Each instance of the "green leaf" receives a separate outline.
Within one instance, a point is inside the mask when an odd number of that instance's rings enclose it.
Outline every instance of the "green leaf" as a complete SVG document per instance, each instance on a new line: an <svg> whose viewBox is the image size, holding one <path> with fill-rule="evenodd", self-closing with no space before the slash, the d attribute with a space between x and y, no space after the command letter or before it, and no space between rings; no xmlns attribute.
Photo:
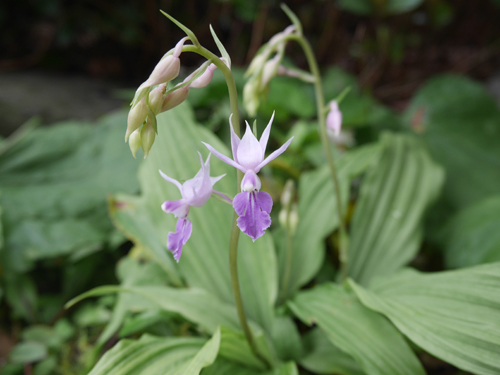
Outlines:
<svg viewBox="0 0 500 375"><path fill-rule="evenodd" d="M194 207L188 212L193 228L192 236L183 249L181 261L176 265L166 248L168 232L175 229L175 217L162 211L160 207L165 200L179 199L180 195L176 186L165 181L158 173L159 168L169 176L182 181L192 178L201 167L197 149L207 156L207 152L201 141L207 142L224 154L229 154L228 148L212 133L194 122L193 114L186 102L179 106L158 116L158 136L148 158L142 162L139 172L139 179L141 183L142 196L133 198L121 196L113 198L111 214L116 224L135 244L148 250L155 255L156 260L161 259L165 268L169 267L170 273L178 272L190 287L202 288L223 302L234 303L229 274L228 246L233 214L233 207L211 199L202 207ZM269 332L273 319L273 307L277 292L277 271L274 245L270 235L263 236L255 244L247 235L241 235L239 243L239 274L242 293L245 297L245 308L249 317ZM213 157L211 164L211 176L227 175L215 185L216 189L232 196L236 194L236 170Z"/></svg>
<svg viewBox="0 0 500 375"><path fill-rule="evenodd" d="M303 173L299 181L299 196L298 211L299 221L296 234L293 239L293 247L290 276L288 286L283 291L283 277L286 265L286 247L277 241L280 270L281 280L280 297L286 297L306 283L319 271L324 258L324 240L338 225L335 192L331 175L327 165L314 171ZM371 144L346 153L337 163L337 167L341 188L341 196L345 206L348 201L349 184L351 180L366 170L377 156L381 147L377 144Z"/></svg>
<svg viewBox="0 0 500 375"><path fill-rule="evenodd" d="M42 360L47 357L48 352L47 347L43 344L39 342L31 341L27 341L19 344L15 346L12 350L10 354L10 361L14 363L31 363L36 362Z"/></svg>
<svg viewBox="0 0 500 375"><path fill-rule="evenodd" d="M312 372L320 374L331 374L333 373L341 375L365 375L355 360L349 355L339 349L331 343L325 333L318 328L314 328L304 336L304 344L306 355L300 359L299 364L303 367Z"/></svg>
<svg viewBox="0 0 500 375"><path fill-rule="evenodd" d="M121 111L101 119L95 124L71 121L33 130L0 155L0 204L3 209L5 251L0 254L2 263L9 272L25 272L35 260L67 255L76 259L96 250L103 248L114 231L105 206L107 194L121 191L131 193L139 190L135 175L138 164L130 155L129 147L122 141L127 112Z"/></svg>
<svg viewBox="0 0 500 375"><path fill-rule="evenodd" d="M491 375L500 373L500 309L500 262L456 271L449 271L431 274L423 274L409 269L387 278L380 278L370 291L365 289L351 281L351 285L363 303L370 308L384 314L395 324L397 328L423 349L435 356L461 369L480 375Z"/></svg>
<svg viewBox="0 0 500 375"><path fill-rule="evenodd" d="M309 325L316 324L325 332L331 343L340 348L354 358L365 373L372 375L407 375L426 374L417 358L396 328L381 315L363 306L353 293L349 293L341 286L337 284L324 284L311 290L299 293L288 303L294 313L305 323Z"/></svg>
<svg viewBox="0 0 500 375"><path fill-rule="evenodd" d="M446 179L443 196L447 204L455 208L461 208L497 193L500 185L500 144L498 140L500 133L500 111L495 98L481 85L464 77L446 75L431 79L415 96L405 115L407 125L420 135L428 147L433 159L446 168Z"/></svg>
<svg viewBox="0 0 500 375"><path fill-rule="evenodd" d="M22 333L22 337L24 341L38 342L43 344L50 348L55 349L59 348L62 344L62 340L54 328L48 326L40 325L32 325L25 329Z"/></svg>
<svg viewBox="0 0 500 375"><path fill-rule="evenodd" d="M480 201L459 211L456 215L452 217L445 227L443 238L445 253L445 261L448 268L459 268L493 262L500 261L500 195L495 195Z"/></svg>
<svg viewBox="0 0 500 375"><path fill-rule="evenodd" d="M224 46L219 39L216 34L211 24L210 26L210 30L214 40L220 52L222 57L226 59L229 65L229 68L231 65L231 60L230 56L226 50Z"/></svg>
<svg viewBox="0 0 500 375"><path fill-rule="evenodd" d="M175 375L179 374L190 375L198 375L202 368L212 363L217 353L220 339L220 333L218 330L211 339L204 344L204 340L197 338L158 338L147 335L142 336L138 341L128 340L123 340L111 349L105 353L88 375L137 375L141 374L156 375Z"/></svg>
<svg viewBox="0 0 500 375"><path fill-rule="evenodd" d="M192 43L196 46L200 46L200 44L194 33L188 28L171 16L167 13L162 10L160 10L161 13L169 19L186 33L186 34L190 39Z"/></svg>
<svg viewBox="0 0 500 375"><path fill-rule="evenodd" d="M33 375L49 375L53 374L58 364L58 360L56 356L55 355L51 355L35 365L33 371Z"/></svg>
<svg viewBox="0 0 500 375"><path fill-rule="evenodd" d="M12 310L12 315L15 317L21 317L33 323L36 319L36 313L38 305L38 295L35 284L31 278L27 275L18 274L5 278L5 293L6 299Z"/></svg>
<svg viewBox="0 0 500 375"><path fill-rule="evenodd" d="M302 344L300 334L293 320L290 316L277 316L273 324L273 330L271 334L274 345L278 358L283 361L296 360L302 355Z"/></svg>
<svg viewBox="0 0 500 375"><path fill-rule="evenodd" d="M236 332L226 327L222 326L221 329L221 333L220 356L239 364L252 368L261 370L265 369L265 364L253 354L246 338L244 334L240 332ZM258 348L260 353L268 359L271 364L274 361L267 345L266 338L262 332L260 332L254 335L255 342Z"/></svg>
<svg viewBox="0 0 500 375"><path fill-rule="evenodd" d="M298 370L296 364L293 362L283 363L275 367L271 370L265 371L249 368L233 362L221 357L219 357L212 365L203 370L203 375L299 375Z"/></svg>
<svg viewBox="0 0 500 375"><path fill-rule="evenodd" d="M102 286L87 292L68 302L65 308L68 308L80 301L89 297L99 296L111 293L127 292L147 299L166 311L178 313L187 319L199 325L208 332L215 332L218 326L222 324L227 326L236 331L240 329L235 307L230 304L222 302L212 295L201 289L194 288L184 289L156 286L138 287ZM199 309L201 305L204 309Z"/></svg>
<svg viewBox="0 0 500 375"><path fill-rule="evenodd" d="M411 136L386 133L381 140L383 148L380 158L367 174L360 191L360 196L352 219L349 251L348 274L360 284L367 285L373 277L393 272L410 261L418 251L423 233L422 221L424 212L438 196L443 179L442 169L433 162L418 140Z"/></svg>

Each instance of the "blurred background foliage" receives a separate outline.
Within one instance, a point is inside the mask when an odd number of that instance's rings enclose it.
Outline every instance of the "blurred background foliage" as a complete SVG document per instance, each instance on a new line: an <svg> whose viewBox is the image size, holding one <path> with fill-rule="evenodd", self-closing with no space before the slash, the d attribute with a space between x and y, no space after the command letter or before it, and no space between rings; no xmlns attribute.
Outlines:
<svg viewBox="0 0 500 375"><path fill-rule="evenodd" d="M496 0L371 0L307 1L298 0L286 2L300 18L322 68L326 100L334 99L347 85L352 89L340 106L349 139L344 148L372 143L386 130L416 134L426 146L434 161L444 167L446 177L440 198L427 215L424 243L412 265L425 271L458 268L500 260L500 113L497 99L482 84L493 77L500 69L500 2ZM125 108L91 121L69 118L45 128L51 120L43 113L22 125L9 123L6 114L0 125L0 197L0 358L1 374L85 374L105 348L111 347L120 338L147 332L159 334L189 334L192 327L179 316L159 311L141 311L136 315L125 315L125 311L138 311L133 302L111 296L81 303L68 313L62 306L71 298L97 285L120 283L133 285L164 283L167 278L158 266L136 261L145 258L142 249L132 247L110 221L107 207L109 194L138 192L137 170L139 162L133 159L123 139L127 113ZM193 30L203 45L216 52L208 27L211 23L231 56L240 95L244 84L243 71L262 44L290 23L276 1L165 1L30 0L24 1L4 0L0 5L0 77L32 72L63 77L80 76L112 82L114 99L129 99L163 54L184 35L158 12L159 8L171 14ZM257 115L261 129L273 111L277 110L272 142L280 144L292 134L296 137L288 153L273 164L273 175L263 176L263 183L277 201L286 178L299 179L300 174L325 163L315 125L314 93L309 85L285 77L272 80L270 94ZM207 89L191 90L189 101L199 121L228 142L227 120L230 111L225 82L218 72ZM337 238L326 227L327 260L314 281L330 279L336 264L328 256ZM430 374L454 374L453 368L431 357L423 359ZM302 69L308 67L297 46L290 45L286 56ZM200 64L200 59L192 53L182 55L184 75ZM96 341L104 326L123 327L115 334L108 329L103 342ZM359 179L353 179L351 207L355 207ZM29 105L21 100L20 108Z"/></svg>

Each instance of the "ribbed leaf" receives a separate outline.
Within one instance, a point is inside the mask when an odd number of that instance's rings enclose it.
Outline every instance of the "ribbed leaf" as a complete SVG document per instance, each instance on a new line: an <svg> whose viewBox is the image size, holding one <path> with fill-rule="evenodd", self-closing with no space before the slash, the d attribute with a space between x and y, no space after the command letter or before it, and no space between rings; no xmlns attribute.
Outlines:
<svg viewBox="0 0 500 375"><path fill-rule="evenodd" d="M328 283L317 287L311 290L299 293L289 304L292 310L301 320L310 325L315 324L325 332L329 340L336 346L353 357L366 374L375 375L421 375L425 373L420 363L402 336L391 323L381 315L363 306L354 294L347 292L341 285Z"/></svg>
<svg viewBox="0 0 500 375"><path fill-rule="evenodd" d="M335 192L331 175L329 170L326 166L315 171L304 173L301 177L299 184L299 222L296 233L293 239L293 249L289 282L285 291L280 290L283 296L290 294L309 281L318 271L323 261L324 255L324 240L338 225ZM338 172L341 185L341 195L345 205L348 200L348 187L351 180L363 172L376 159L380 149L378 143L360 148L345 155L338 161ZM286 248L279 248L280 280L282 284L285 272L286 258Z"/></svg>
<svg viewBox="0 0 500 375"><path fill-rule="evenodd" d="M393 272L411 260L417 252L423 235L422 218L427 207L436 199L443 181L443 170L433 162L426 151L414 137L403 135L385 134L382 139L383 149L380 159L369 171L361 188L360 196L353 218L349 251L348 274L359 283L365 285L375 276Z"/></svg>
<svg viewBox="0 0 500 375"><path fill-rule="evenodd" d="M444 239L445 257L446 265L450 268L458 268L476 265L491 262L500 261L500 195L494 195L468 207L460 211L448 222L444 231Z"/></svg>
<svg viewBox="0 0 500 375"><path fill-rule="evenodd" d="M202 288L222 301L233 303L233 298L229 274L228 248L233 212L232 206L211 199L204 207L192 207L188 216L193 224L192 236L183 249L182 257L178 265L174 264L171 254L166 249L167 233L174 230L176 221L173 215L164 213L159 206L166 200L180 199L178 188L162 179L158 172L159 168L169 176L182 181L192 178L200 168L199 156L196 151L201 151L205 158L208 153L201 141L207 142L223 153L229 154L228 148L209 131L195 124L192 112L186 103L184 104L158 116L158 135L147 159L141 164L139 172L142 194L141 198L133 198L120 196L115 198L111 212L116 224L131 240L155 254L157 260L174 275L178 272L186 280L189 286ZM272 307L277 293L277 281L276 260L273 242L270 235L265 235L254 243L245 235L241 235L239 246L239 268L242 293L245 297L245 308L249 316L269 331L273 317ZM236 192L236 174L235 169L212 157L211 166L211 176L228 175L215 185L216 189L234 196Z"/></svg>
<svg viewBox="0 0 500 375"><path fill-rule="evenodd" d="M431 274L423 274L410 270L406 270L389 278L379 279L370 291L351 282L354 290L365 305L384 314L406 335L419 346L433 355L462 369L480 375L500 374L500 263L475 267L457 271L450 271Z"/></svg>
<svg viewBox="0 0 500 375"><path fill-rule="evenodd" d="M202 339L192 338L158 338L145 335L139 341L123 340L105 354L88 375L138 375L142 374L155 375L198 375L203 368L213 363L218 351L220 340L220 332L218 329L212 338L206 342Z"/></svg>
<svg viewBox="0 0 500 375"><path fill-rule="evenodd" d="M271 370L266 371L258 370L246 367L235 363L223 358L218 357L214 364L210 366L203 370L202 375L298 375L299 373L296 364L293 362L283 363L279 365Z"/></svg>
<svg viewBox="0 0 500 375"><path fill-rule="evenodd" d="M214 332L218 326L222 324L227 326L234 330L238 330L240 326L238 321L235 307L230 304L222 302L212 295L203 290L194 288L188 289L183 289L157 286L143 287L139 287L101 286L93 289L85 293L70 301L66 306L66 309L83 299L90 297L99 296L111 293L127 292L140 296L156 304L165 311L174 312L199 325L208 332Z"/></svg>
<svg viewBox="0 0 500 375"><path fill-rule="evenodd" d="M306 354L299 362L301 366L312 372L320 374L331 374L333 373L341 375L365 375L355 360L349 355L339 349L331 343L325 333L318 328L315 328L307 333L304 339L304 343Z"/></svg>

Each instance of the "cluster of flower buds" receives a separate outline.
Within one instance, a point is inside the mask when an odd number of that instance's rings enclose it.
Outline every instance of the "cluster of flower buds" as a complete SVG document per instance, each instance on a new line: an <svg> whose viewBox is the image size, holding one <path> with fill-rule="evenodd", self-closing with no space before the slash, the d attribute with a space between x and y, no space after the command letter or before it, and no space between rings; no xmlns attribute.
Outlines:
<svg viewBox="0 0 500 375"><path fill-rule="evenodd" d="M296 27L292 25L281 32L273 36L268 43L263 45L252 61L245 75L250 77L244 87L243 94L243 102L247 111L250 116L255 116L261 100L267 96L270 80L280 73L283 74L288 70L280 68L284 54L288 36L294 33Z"/></svg>
<svg viewBox="0 0 500 375"><path fill-rule="evenodd" d="M281 197L281 202L282 208L279 214L278 218L281 225L293 236L296 230L299 220L298 215L297 204L294 202L295 188L293 180L288 180L283 190Z"/></svg>
<svg viewBox="0 0 500 375"><path fill-rule="evenodd" d="M183 82L168 90L168 83L173 80L178 76L180 69L180 55L184 44L189 38L185 37L178 42L174 49L165 56L156 66L147 80L138 87L128 117L128 123L124 141L128 141L134 158L138 150L142 147L146 158L154 142L157 133L156 122L156 116L161 113L169 110L181 104L188 97L190 88L201 88L207 86L212 79L216 66L207 62L186 78Z"/></svg>

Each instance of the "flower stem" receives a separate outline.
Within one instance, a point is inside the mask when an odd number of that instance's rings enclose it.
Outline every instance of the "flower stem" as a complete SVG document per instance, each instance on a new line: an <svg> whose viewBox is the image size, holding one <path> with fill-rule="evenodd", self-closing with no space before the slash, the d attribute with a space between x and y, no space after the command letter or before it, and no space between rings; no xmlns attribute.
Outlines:
<svg viewBox="0 0 500 375"><path fill-rule="evenodd" d="M269 369L272 367L268 360L258 351L252 332L248 324L245 312L241 293L238 273L237 260L238 244L240 231L237 225L237 216L236 211L233 216L229 248L229 259L231 284L238 316L240 323L251 350L256 357ZM183 47L183 51L195 52L212 61L223 74L227 84L230 101L230 105L232 116L231 120L234 124L233 128L237 136L240 137L239 113L237 88L231 71L220 58L205 48L201 46L188 45ZM237 192L239 190L243 176L241 171L237 171Z"/></svg>
<svg viewBox="0 0 500 375"><path fill-rule="evenodd" d="M324 110L325 106L322 84L319 68L312 49L308 41L301 35L292 35L289 38L298 42L302 49L306 57L311 73L316 78L314 83L317 109L319 132L332 178L336 193L337 213L339 218L340 236L339 246L342 280L347 279L347 268L348 258L347 239L346 228L342 211L340 186L336 168L331 151L326 128L326 115Z"/></svg>

